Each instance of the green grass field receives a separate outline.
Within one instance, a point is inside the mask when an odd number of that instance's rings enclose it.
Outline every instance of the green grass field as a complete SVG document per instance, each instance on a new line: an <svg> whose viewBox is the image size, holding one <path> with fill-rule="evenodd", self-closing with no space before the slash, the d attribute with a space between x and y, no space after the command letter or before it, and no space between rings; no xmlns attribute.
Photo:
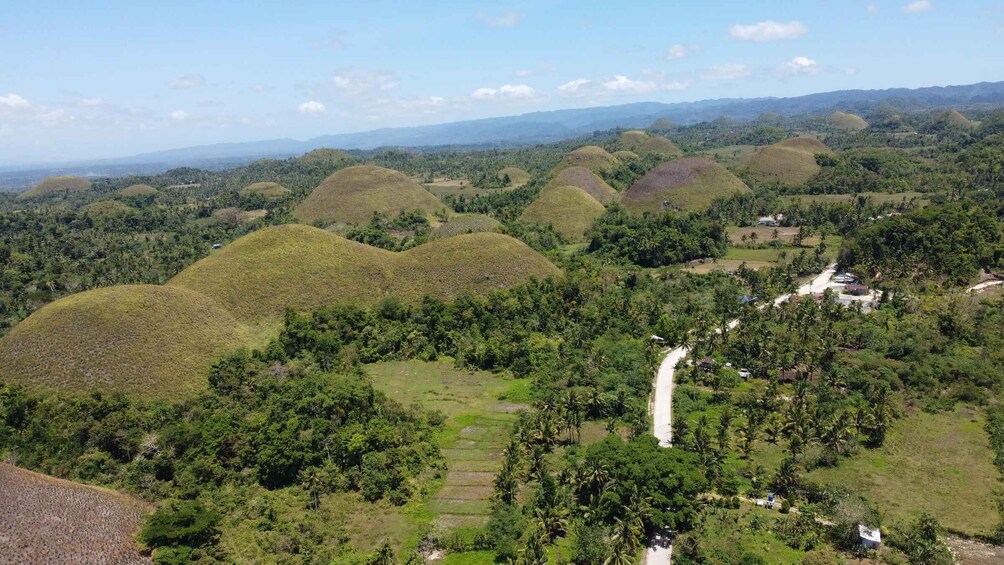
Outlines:
<svg viewBox="0 0 1004 565"><path fill-rule="evenodd" d="M439 239L467 233L492 232L498 232L501 228L501 223L497 220L491 217L480 214L454 214L446 222L434 229L431 235L431 239Z"/></svg>
<svg viewBox="0 0 1004 565"><path fill-rule="evenodd" d="M146 184L134 184L119 191L118 194L122 196L140 196L150 194L157 194L159 191L155 188Z"/></svg>
<svg viewBox="0 0 1004 565"><path fill-rule="evenodd" d="M683 210L695 210L707 208L715 198L751 191L742 181L722 166L706 158L694 157L687 157L666 162L654 168L622 194L621 202L631 213L639 215L645 212L658 213L668 207Z"/></svg>
<svg viewBox="0 0 1004 565"><path fill-rule="evenodd" d="M712 159L722 165L728 167L732 167L740 164L746 161L756 151L756 146L752 145L732 145L717 148L709 149L699 152L698 155Z"/></svg>
<svg viewBox="0 0 1004 565"><path fill-rule="evenodd" d="M109 391L120 391L142 398L180 398L190 396L205 388L210 365L229 349L248 343L248 333L241 323L215 301L190 290L174 287L150 285L126 285L98 289L72 295L44 306L19 324L0 340L0 375L25 385L59 389L74 393L87 393L93 388Z"/></svg>
<svg viewBox="0 0 1004 565"><path fill-rule="evenodd" d="M404 405L416 403L428 409L441 410L447 417L445 428L439 435L438 442L447 461L447 474L436 485L426 503L426 509L436 529L447 530L480 527L487 520L492 481L500 463L501 452L507 443L516 411L524 405L501 399L509 391L520 393L527 381L508 379L485 372L457 369L449 358L433 362L409 361L376 363L365 367L376 387Z"/></svg>
<svg viewBox="0 0 1004 565"><path fill-rule="evenodd" d="M595 220L604 214L605 209L602 204L583 190L575 186L554 186L546 189L526 208L521 217L523 221L530 224L546 226L550 225L567 240L573 242L581 241L586 231L591 227Z"/></svg>
<svg viewBox="0 0 1004 565"><path fill-rule="evenodd" d="M27 191L22 193L17 196L17 200L27 199L53 193L64 192L77 192L89 190L91 186L91 182L82 177L76 176L53 176L45 179Z"/></svg>
<svg viewBox="0 0 1004 565"><path fill-rule="evenodd" d="M326 178L294 211L294 216L304 223L326 222L333 223L366 224L375 212L395 215L405 211L421 210L431 215L435 211L445 209L441 201L415 181L400 172L380 167L368 166L352 166L338 171Z"/></svg>

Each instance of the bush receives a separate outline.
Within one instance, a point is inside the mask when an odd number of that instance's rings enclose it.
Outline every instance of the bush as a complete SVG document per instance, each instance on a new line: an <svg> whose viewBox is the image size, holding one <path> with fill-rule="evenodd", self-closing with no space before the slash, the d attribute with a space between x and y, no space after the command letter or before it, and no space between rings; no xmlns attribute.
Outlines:
<svg viewBox="0 0 1004 565"><path fill-rule="evenodd" d="M203 546L214 542L218 532L218 528L221 518L217 512L205 509L198 501L175 501L159 508L148 520L139 535L140 540L149 547L175 547L186 546L190 548Z"/></svg>

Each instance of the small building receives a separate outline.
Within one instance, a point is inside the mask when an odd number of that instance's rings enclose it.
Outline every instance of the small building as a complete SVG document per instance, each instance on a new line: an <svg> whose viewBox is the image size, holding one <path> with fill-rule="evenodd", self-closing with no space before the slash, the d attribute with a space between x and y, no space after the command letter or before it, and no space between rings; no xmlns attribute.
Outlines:
<svg viewBox="0 0 1004 565"><path fill-rule="evenodd" d="M881 545L881 534L878 528L873 529L863 524L858 525L859 538L861 546L867 549L878 549Z"/></svg>
<svg viewBox="0 0 1004 565"><path fill-rule="evenodd" d="M759 217L757 223L761 226L775 227L779 227L784 218L784 214L774 214L776 215L763 216Z"/></svg>
<svg viewBox="0 0 1004 565"><path fill-rule="evenodd" d="M740 378L744 379L744 380L749 378L751 377L751 373L748 369L742 368L741 367L738 371Z"/></svg>
<svg viewBox="0 0 1004 565"><path fill-rule="evenodd" d="M707 371L711 371L715 367L716 363L711 357L705 357L698 361L697 367L701 369Z"/></svg>
<svg viewBox="0 0 1004 565"><path fill-rule="evenodd" d="M837 283L844 284L849 284L857 282L857 278L853 275L849 273L840 273L833 277L833 281Z"/></svg>
<svg viewBox="0 0 1004 565"><path fill-rule="evenodd" d="M222 244L220 243L215 243L212 245L212 249L217 250L222 248Z"/></svg>
<svg viewBox="0 0 1004 565"><path fill-rule="evenodd" d="M845 294L856 296L864 296L868 295L869 291L869 287L866 285L853 283L845 285L844 290Z"/></svg>

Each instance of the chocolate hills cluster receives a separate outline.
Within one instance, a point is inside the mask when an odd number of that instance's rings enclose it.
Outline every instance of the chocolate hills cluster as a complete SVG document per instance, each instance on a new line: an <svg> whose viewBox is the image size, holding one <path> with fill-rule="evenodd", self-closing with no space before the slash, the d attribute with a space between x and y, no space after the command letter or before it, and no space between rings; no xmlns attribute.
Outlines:
<svg viewBox="0 0 1004 565"><path fill-rule="evenodd" d="M389 296L414 304L427 295L446 300L464 293L480 294L516 285L535 277L560 276L560 270L526 244L501 233L466 233L470 231L491 232L499 226L493 218L460 215L452 233L442 234L428 243L398 253L355 242L319 228L296 224L268 227L244 236L182 271L164 285L128 285L108 287L75 294L43 306L0 339L0 376L23 384L83 393L94 389L125 392L143 398L187 397L205 389L209 366L228 351L240 346L261 344L281 326L282 313L288 308L305 311L339 303L373 306ZM401 173L377 167L352 166L332 174L295 210L300 221L364 222L375 212L391 213L419 209L431 213L444 207L437 198ZM246 189L265 195L284 193L280 185L252 185Z"/></svg>

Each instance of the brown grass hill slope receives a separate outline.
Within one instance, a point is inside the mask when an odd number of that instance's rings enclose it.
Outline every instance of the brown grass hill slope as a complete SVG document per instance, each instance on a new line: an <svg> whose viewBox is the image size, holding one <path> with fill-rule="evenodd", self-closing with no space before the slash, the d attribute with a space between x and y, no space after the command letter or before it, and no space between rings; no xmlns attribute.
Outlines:
<svg viewBox="0 0 1004 565"><path fill-rule="evenodd" d="M966 128L974 128L977 124L969 119L958 111L953 109L946 112L939 116L937 122L948 125Z"/></svg>
<svg viewBox="0 0 1004 565"><path fill-rule="evenodd" d="M520 219L530 224L546 226L550 225L567 240L574 242L581 241L586 231L591 227L595 220L605 212L604 206L581 188L574 186L555 186L545 189L524 211Z"/></svg>
<svg viewBox="0 0 1004 565"><path fill-rule="evenodd" d="M869 124L862 117L855 114L847 113L840 111L834 111L829 118L830 125L836 129L854 131L861 130L867 128Z"/></svg>
<svg viewBox="0 0 1004 565"><path fill-rule="evenodd" d="M341 150L326 148L321 148L310 151L297 159L298 163L305 165L332 167L343 166L356 163L360 160L346 152Z"/></svg>
<svg viewBox="0 0 1004 565"><path fill-rule="evenodd" d="M500 231L502 224L496 219L486 215L478 214L454 214L447 221L432 231L430 235L431 239L439 239L467 233L494 232Z"/></svg>
<svg viewBox="0 0 1004 565"><path fill-rule="evenodd" d="M155 188L146 184L134 184L119 191L118 194L125 197L142 196L152 194L157 194L160 192Z"/></svg>
<svg viewBox="0 0 1004 565"><path fill-rule="evenodd" d="M506 167L497 172L497 178L501 180L507 175L510 180L510 184L506 186L514 188L525 185L531 179L531 175L523 169L516 167Z"/></svg>
<svg viewBox="0 0 1004 565"><path fill-rule="evenodd" d="M517 255L512 252L512 238L498 234L460 235L431 242L399 254L352 241L318 228L293 224L259 230L237 240L179 273L167 283L203 294L215 300L243 322L253 325L257 333L274 330L286 308L305 311L337 303L372 305L391 295L407 302L417 302L427 293L446 298L516 280L525 280L520 273L529 273L544 277L558 270L535 251L519 242ZM416 262L415 257L427 258Z"/></svg>
<svg viewBox="0 0 1004 565"><path fill-rule="evenodd" d="M612 147L613 151L630 151L640 156L651 154L659 154L668 157L681 155L682 151L670 140L661 136L653 136L646 132L639 130L631 130L623 133L615 140Z"/></svg>
<svg viewBox="0 0 1004 565"><path fill-rule="evenodd" d="M18 324L0 340L0 376L27 386L54 389L75 393L86 393L93 389L109 392L118 391L141 398L176 398L190 396L205 388L209 368L224 352L247 343L248 333L233 316L212 299L184 288L150 285L125 285L104 288L75 294L46 305Z"/></svg>
<svg viewBox="0 0 1004 565"><path fill-rule="evenodd" d="M0 562L15 564L68 563L129 565L152 563L151 559L138 551L135 537L152 508L141 500L114 491L68 481L22 469L0 462Z"/></svg>
<svg viewBox="0 0 1004 565"><path fill-rule="evenodd" d="M617 199L618 193L604 181L586 167L570 167L559 171L543 190L555 187L566 186L573 186L581 189L601 203L606 204Z"/></svg>
<svg viewBox="0 0 1004 565"><path fill-rule="evenodd" d="M268 199L279 199L284 197L290 193L288 189L279 183L271 182L257 182L249 185L240 190L240 195L245 196L255 194L260 195Z"/></svg>
<svg viewBox="0 0 1004 565"><path fill-rule="evenodd" d="M751 177L762 183L778 183L787 186L803 184L821 170L814 157L818 153L833 154L832 150L816 139L808 137L797 137L788 139L761 148L748 158L744 167Z"/></svg>
<svg viewBox="0 0 1004 565"><path fill-rule="evenodd" d="M17 199L27 199L60 192L77 192L89 190L91 186L91 182L82 177L76 176L53 176L45 179L30 189L17 196Z"/></svg>
<svg viewBox="0 0 1004 565"><path fill-rule="evenodd" d="M352 166L338 171L326 178L294 211L294 215L298 220L306 223L323 222L337 222L362 225L368 222L374 213L383 213L394 216L404 211L422 210L428 214L445 208L442 202L418 183L400 172L376 166Z"/></svg>
<svg viewBox="0 0 1004 565"><path fill-rule="evenodd" d="M689 157L672 160L659 165L650 171L622 194L621 202L628 211L638 216L646 212L657 213L667 209L694 210L707 208L715 198L728 196L737 193L751 191L742 181L722 166L709 159L697 157Z"/></svg>
<svg viewBox="0 0 1004 565"><path fill-rule="evenodd" d="M623 150L615 151L612 155L623 163L626 162L634 161L639 159L639 155L631 151Z"/></svg>
<svg viewBox="0 0 1004 565"><path fill-rule="evenodd" d="M601 174L615 168L620 164L619 160L603 148L596 146L585 146L574 150L567 154L555 168L553 172L557 173L566 168L578 166L586 168L597 174Z"/></svg>

